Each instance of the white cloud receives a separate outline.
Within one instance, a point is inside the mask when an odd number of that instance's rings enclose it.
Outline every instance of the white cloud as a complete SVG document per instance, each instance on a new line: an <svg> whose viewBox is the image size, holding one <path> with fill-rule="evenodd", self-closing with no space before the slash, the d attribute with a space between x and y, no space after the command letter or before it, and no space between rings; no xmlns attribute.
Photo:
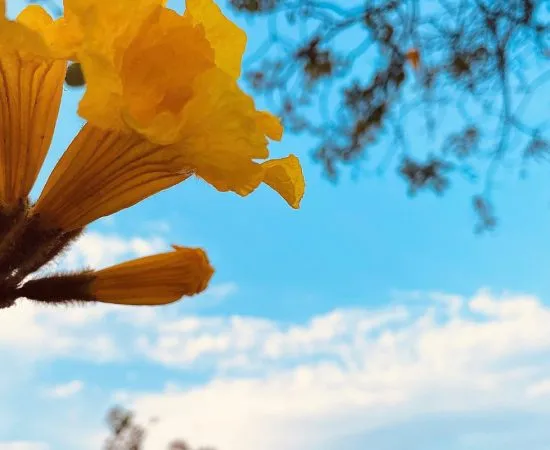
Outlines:
<svg viewBox="0 0 550 450"><path fill-rule="evenodd" d="M25 300L21 300L13 307L3 311L0 315L0 350L9 353L20 360L30 361L60 357L71 357L100 361L106 361L114 359L119 355L113 336L108 328L101 329L99 325L109 312L108 305L102 305L71 307L51 307L34 304Z"/></svg>
<svg viewBox="0 0 550 450"><path fill-rule="evenodd" d="M0 350L36 359L74 359L109 362L114 360L151 365L155 385L165 385L162 391L140 392L127 386L153 380L141 371L139 380L124 382L108 393L111 401L132 402L140 417L161 419L149 430L148 449L164 448L170 438L184 437L194 445L213 445L222 450L284 450L332 449L326 444L345 436L382 432L426 417L451 418L458 414L494 417L498 411L535 414L550 421L550 326L550 309L533 296L508 294L498 297L482 290L470 299L442 293L424 294L384 309L342 308L312 317L303 323L286 323L257 317L181 315L178 304L159 309L100 306L82 309L38 308L24 304L0 314ZM177 376L199 369L207 378L194 386ZM94 379L94 387L88 380L81 396L89 395L102 383ZM479 432L463 439L481 439Z"/></svg>
<svg viewBox="0 0 550 450"><path fill-rule="evenodd" d="M77 394L83 390L84 384L81 380L73 380L67 383L56 385L44 390L44 395L47 397L60 399L61 398L66 398L71 397Z"/></svg>
<svg viewBox="0 0 550 450"><path fill-rule="evenodd" d="M550 374L550 309L531 296L509 295L497 298L482 290L471 299L434 294L430 307L422 313L412 313L416 308L403 306L381 311L361 309L335 311L314 317L304 325L288 325L256 318L187 318L163 322L141 338L141 348L147 357L161 364L184 368L198 361L211 361L218 375L202 385L175 391L173 385L163 393L133 394L135 408L144 417L157 416L160 420L150 432L147 449L162 448L171 437L184 437L194 445L213 445L224 450L280 449L292 450L316 448L341 436L371 432L421 417L479 413L494 415L500 410L543 414L550 421L550 408L547 404Z"/></svg>
<svg viewBox="0 0 550 450"><path fill-rule="evenodd" d="M120 355L116 347L110 330L105 326L103 330L98 329L108 314L116 313L117 308L110 305L73 306L69 307L51 307L32 303L22 299L13 307L2 311L0 315L0 349L18 356L20 360L31 361L38 359L73 356L83 359L102 361L111 360ZM100 233L93 232L82 235L61 259L58 265L62 268L73 270L81 266L100 267L117 262L128 257L137 257L160 250L166 244L159 238L155 237L149 240L134 237L126 239L116 235L104 235Z"/></svg>
<svg viewBox="0 0 550 450"><path fill-rule="evenodd" d="M166 320L157 322L147 335L140 336L138 346L150 359L172 366L184 366L203 358L216 358L221 365L226 364L225 358L231 358L230 365L234 365L236 360L242 359L248 356L257 361L272 363L296 358L329 356L344 357L356 337L375 333L384 327L407 320L407 312L402 306L392 310L380 312L371 312L367 310L337 310L324 315L314 317L307 324L286 326L265 319L235 316L224 318L186 317L176 320Z"/></svg>
<svg viewBox="0 0 550 450"><path fill-rule="evenodd" d="M146 239L139 237L124 238L116 234L106 234L95 232L87 232L78 239L61 259L58 265L67 268L83 267L99 268L114 264L128 258L145 256L151 254L162 251L166 251L169 247L163 238L156 236Z"/></svg>
<svg viewBox="0 0 550 450"><path fill-rule="evenodd" d="M0 442L0 450L49 450L50 446L45 443L25 441L9 442Z"/></svg>
<svg viewBox="0 0 550 450"><path fill-rule="evenodd" d="M50 360L59 357L98 361L110 361L132 356L132 340L122 338L115 330L125 329L135 340L141 326L150 325L162 320L163 316L174 316L174 311L181 309L181 304L170 305L163 308L145 308L103 304L83 305L73 305L66 307L56 307L33 303L23 299L13 307L2 311L0 315L0 350L16 355L20 361ZM166 250L167 245L162 238L154 237L147 239L136 237L125 238L114 234L104 234L96 232L91 232L81 236L57 264L58 268L72 270L85 266L98 268L128 259ZM196 301L200 303L201 298L208 302L221 301L236 291L238 287L233 283L225 283L211 286L204 294L196 296Z"/></svg>
<svg viewBox="0 0 550 450"><path fill-rule="evenodd" d="M546 396L546 397L550 396L550 378L546 378L548 379L543 379L532 384L527 387L526 392L528 397L534 398Z"/></svg>
<svg viewBox="0 0 550 450"><path fill-rule="evenodd" d="M132 398L132 394L124 390L116 390L112 395L111 397L111 401L115 404L119 405L120 404L126 404L130 402Z"/></svg>

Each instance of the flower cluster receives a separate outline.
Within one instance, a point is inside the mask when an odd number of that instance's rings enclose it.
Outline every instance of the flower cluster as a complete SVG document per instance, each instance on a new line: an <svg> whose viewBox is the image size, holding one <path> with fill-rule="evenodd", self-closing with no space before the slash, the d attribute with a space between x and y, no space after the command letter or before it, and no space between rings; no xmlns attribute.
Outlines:
<svg viewBox="0 0 550 450"><path fill-rule="evenodd" d="M214 273L203 250L173 246L173 251L142 258L97 271L29 277L62 252L93 221L123 209L196 175L219 191L231 191L245 197L263 182L276 191L294 208L298 208L305 187L299 160L294 156L268 160L268 139L280 140L283 129L277 117L256 109L253 100L237 86L247 35L223 15L213 0L187 0L183 16L164 6L164 0L64 0L64 16L54 21L38 4L27 7L15 20L0 19L0 307L9 307L19 298L54 303L78 300L140 305L165 304L203 291ZM57 163L36 203L28 199L52 140L65 79L81 72L86 88L77 113L87 121Z"/></svg>

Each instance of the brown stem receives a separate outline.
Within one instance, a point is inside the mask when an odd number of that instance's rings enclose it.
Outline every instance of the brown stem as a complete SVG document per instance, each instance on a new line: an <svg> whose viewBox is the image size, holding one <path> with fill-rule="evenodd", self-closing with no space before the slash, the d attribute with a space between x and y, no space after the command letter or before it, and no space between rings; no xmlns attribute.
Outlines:
<svg viewBox="0 0 550 450"><path fill-rule="evenodd" d="M44 251L44 247L49 247L54 240L60 237L64 233L60 230L44 229L41 224L37 216L28 217L20 224L14 230L11 238L7 241L2 242L2 246L4 250L0 255L0 278L7 278L11 276L15 270L27 261L36 258L36 255Z"/></svg>
<svg viewBox="0 0 550 450"><path fill-rule="evenodd" d="M79 273L62 275L55 275L43 278L31 280L26 283L15 291L16 295L22 297L41 302L59 304L64 303L96 301L89 291L89 286L94 277L93 271L84 271Z"/></svg>
<svg viewBox="0 0 550 450"><path fill-rule="evenodd" d="M28 201L26 200L21 202L18 207L10 211L3 210L0 214L0 234L1 238L0 245L0 264L9 259L16 248L18 243L28 224Z"/></svg>
<svg viewBox="0 0 550 450"><path fill-rule="evenodd" d="M25 277L39 269L52 260L66 249L73 241L79 237L83 230L83 228L64 233L55 236L38 247L35 252L19 264L15 272L9 279L16 283L20 283Z"/></svg>

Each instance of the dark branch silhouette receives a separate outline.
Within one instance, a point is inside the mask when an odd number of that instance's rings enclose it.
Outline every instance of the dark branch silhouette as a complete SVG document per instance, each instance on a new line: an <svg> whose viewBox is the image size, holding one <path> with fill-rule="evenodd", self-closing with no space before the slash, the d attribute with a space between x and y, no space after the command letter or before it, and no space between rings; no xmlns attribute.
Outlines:
<svg viewBox="0 0 550 450"><path fill-rule="evenodd" d="M495 178L501 168L514 168L523 176L531 162L545 162L550 155L548 106L550 74L550 1L541 0L225 0L236 11L265 25L265 38L245 62L245 77L255 93L264 97L273 111L279 114L290 131L309 134L314 140L312 154L330 180L336 181L344 166L351 167L353 175L385 173L391 167L406 181L411 196L425 190L441 195L450 187L452 177L460 176L479 185L479 191L471 201L479 218L478 231L493 228L496 222L491 199ZM85 83L77 63L68 73L67 84L76 87ZM42 3L55 15L61 14L58 0L27 0Z"/></svg>
<svg viewBox="0 0 550 450"><path fill-rule="evenodd" d="M103 450L142 450L144 447L144 442L146 435L146 429L142 426L136 423L135 419L131 411L125 409L120 407L115 407L110 409L107 415L107 424L109 428L110 434L105 443ZM202 447L195 449L189 445L186 441L179 439L175 439L169 445L167 450L216 450L212 447ZM149 426L154 426L158 419L153 419L149 421Z"/></svg>
<svg viewBox="0 0 550 450"><path fill-rule="evenodd" d="M407 183L411 194L427 190L440 194L450 187L451 176L462 176L481 185L479 194L474 197L473 205L480 219L479 230L491 228L496 224L491 204L491 194L496 173L502 166L518 168L523 175L529 161L543 161L549 156L548 129L548 91L543 90L550 78L550 3L544 0L389 0L354 1L292 0L228 0L234 9L266 24L265 40L248 60L246 77L256 94L263 95L283 118L287 127L298 133L308 133L317 141L312 153L331 180L336 180L345 165L352 167L354 173L380 173L393 166ZM546 100L536 96L546 91Z"/></svg>

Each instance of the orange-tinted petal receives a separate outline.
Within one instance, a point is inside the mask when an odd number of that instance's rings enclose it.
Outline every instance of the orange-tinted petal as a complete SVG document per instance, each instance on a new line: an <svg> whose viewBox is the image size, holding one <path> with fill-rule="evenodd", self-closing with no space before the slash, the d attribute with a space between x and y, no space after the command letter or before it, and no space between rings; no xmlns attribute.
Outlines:
<svg viewBox="0 0 550 450"><path fill-rule="evenodd" d="M4 52L0 58L0 153L0 201L8 208L12 208L28 195L37 177L51 142L58 113L65 72L65 62L50 60L39 57L32 57L29 53L23 56L16 52Z"/></svg>
<svg viewBox="0 0 550 450"><path fill-rule="evenodd" d="M90 285L89 290L93 297L99 302L132 305L160 305L174 302L185 296L192 296L205 290L214 272L203 250L174 246L174 251L145 257L130 261L98 271L94 274L94 278Z"/></svg>
<svg viewBox="0 0 550 450"><path fill-rule="evenodd" d="M14 51L18 52L20 54L26 54L28 53L34 56L49 56L49 49L39 33L29 28L23 24L12 21L2 20L0 23L0 48L3 53Z"/></svg>
<svg viewBox="0 0 550 450"><path fill-rule="evenodd" d="M281 195L291 207L297 209L304 194L305 188L305 182L302 170L298 158L292 154L284 158L271 160L263 163L262 166L265 170L264 175L264 182Z"/></svg>
<svg viewBox="0 0 550 450"><path fill-rule="evenodd" d="M80 41L75 39L74 56L81 64L87 84L87 89L79 107L79 114L98 127L124 129L125 125L122 116L122 86L119 74L124 52L143 24L156 10L164 5L164 0L64 0L65 17L62 26L70 37L80 33Z"/></svg>
<svg viewBox="0 0 550 450"><path fill-rule="evenodd" d="M255 108L252 98L242 92L235 81L223 71L214 69L200 77L194 87L196 93L184 110L185 115L182 129L183 135L180 144L182 155L190 166L194 168L196 174L221 191L232 191L245 196L253 191L263 179L263 168L253 160L268 158L267 141L264 132L257 124L258 113Z"/></svg>
<svg viewBox="0 0 550 450"><path fill-rule="evenodd" d="M99 15L105 15L120 23L119 37L115 41L109 36L95 36L95 30L86 25L83 44L77 53L87 84L87 90L79 106L79 114L95 126L123 130L133 129L148 137L153 142L167 144L175 142L180 134L181 112L192 94L193 82L197 75L214 66L214 52L205 36L204 28L193 24L189 18L180 16L175 11L158 6L154 8L147 8L148 14L140 13L136 19L140 22L128 28L124 18L118 17L109 7L99 6L93 10ZM88 23L88 19L84 15L79 21ZM102 25L106 19L92 21ZM82 14L88 10L84 9L77 14Z"/></svg>
<svg viewBox="0 0 550 450"><path fill-rule="evenodd" d="M7 51L15 51L23 56L27 56L57 59L67 59L71 54L74 37L70 35L65 27L59 26L44 9L38 5L29 5L19 15L15 21L5 20L0 19L0 48L3 54Z"/></svg>
<svg viewBox="0 0 550 450"><path fill-rule="evenodd" d="M206 37L214 49L216 65L221 69L236 79L240 76L242 60L246 45L246 33L223 15L220 9L213 0L186 0L186 7L185 16L190 17L194 23L203 26L206 33Z"/></svg>
<svg viewBox="0 0 550 450"><path fill-rule="evenodd" d="M103 54L113 61L120 56L118 52L127 47L136 34L146 18L154 11L165 5L165 0L96 0L92 1L86 0L64 0L64 11L66 19L79 27L85 38L82 43L85 50L99 54Z"/></svg>
<svg viewBox="0 0 550 450"><path fill-rule="evenodd" d="M258 112L257 123L258 127L262 130L266 136L273 140L280 141L282 138L284 130L279 118L268 112L261 111Z"/></svg>
<svg viewBox="0 0 550 450"><path fill-rule="evenodd" d="M54 169L34 209L44 223L68 231L82 227L101 217L115 213L182 181L191 175L184 165L180 154L174 148L153 144L138 135L105 130L86 125L78 134Z"/></svg>
<svg viewBox="0 0 550 450"><path fill-rule="evenodd" d="M53 58L69 59L73 57L76 48L82 41L82 36L81 31L76 22L68 22L64 16L54 21L51 17L41 6L35 4L27 7L21 12L17 18L16 23L24 28L27 33L31 33L39 37L46 49L41 51L46 55ZM28 48L29 44L24 44L22 48Z"/></svg>
<svg viewBox="0 0 550 450"><path fill-rule="evenodd" d="M182 110L193 95L193 84L196 77L214 66L214 53L201 27L196 26L186 17L182 17L172 10L159 8L143 25L136 37L125 50L120 75L123 88L123 112L126 123L156 143L167 144L175 142L180 134Z"/></svg>

